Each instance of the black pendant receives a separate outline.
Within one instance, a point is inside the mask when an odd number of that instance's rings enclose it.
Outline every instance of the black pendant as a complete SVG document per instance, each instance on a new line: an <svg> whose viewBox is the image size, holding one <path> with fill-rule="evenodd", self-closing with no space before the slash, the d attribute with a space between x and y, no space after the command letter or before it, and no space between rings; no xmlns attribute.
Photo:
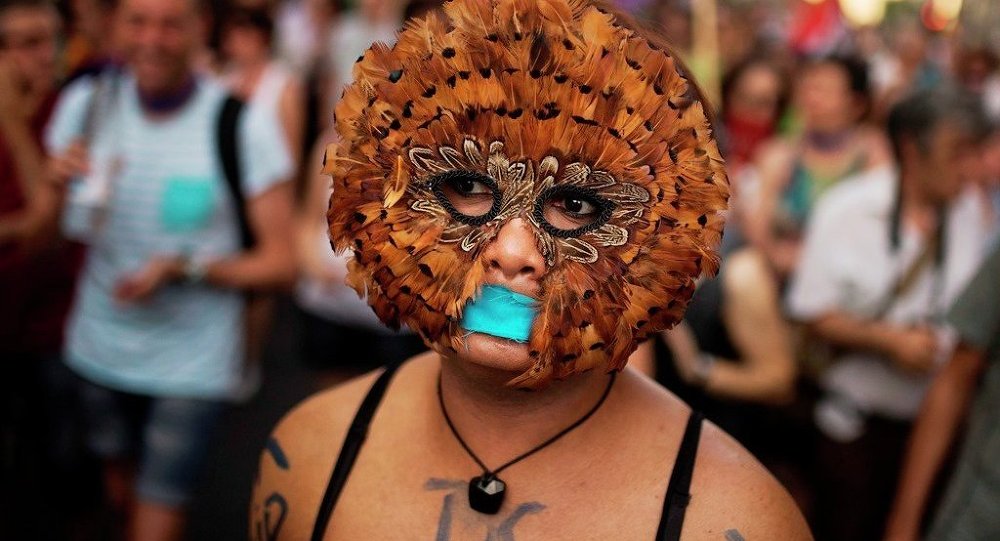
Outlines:
<svg viewBox="0 0 1000 541"><path fill-rule="evenodd" d="M497 513L502 505L505 495L506 486L503 481L491 474L488 473L481 476L475 477L470 480L468 496L470 507L478 512L486 514L493 515Z"/></svg>

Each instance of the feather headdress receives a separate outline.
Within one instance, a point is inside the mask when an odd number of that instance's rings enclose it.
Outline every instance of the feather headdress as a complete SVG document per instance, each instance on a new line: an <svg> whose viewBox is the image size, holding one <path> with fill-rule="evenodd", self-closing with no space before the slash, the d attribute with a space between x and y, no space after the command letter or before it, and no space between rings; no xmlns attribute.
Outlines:
<svg viewBox="0 0 1000 541"><path fill-rule="evenodd" d="M329 149L325 171L334 178L328 221L334 249L354 251L348 280L387 325L407 324L440 353L456 352L461 344L460 320L463 308L482 286L486 269L479 256L505 222L518 216L531 223L546 263L539 311L528 342L534 366L511 383L529 388L591 368L621 369L632 351L650 334L675 324L682 316L700 273L715 271L729 184L700 94L670 52L655 45L605 11L583 0L454 0L445 4L444 15L408 22L394 47L376 44L357 61L352 82L335 110L340 142ZM490 180L497 194L491 212L480 219L461 219L436 188L441 177L455 171L474 172ZM553 230L538 211L539 201L555 190L579 190L607 203L598 221L571 232Z"/></svg>

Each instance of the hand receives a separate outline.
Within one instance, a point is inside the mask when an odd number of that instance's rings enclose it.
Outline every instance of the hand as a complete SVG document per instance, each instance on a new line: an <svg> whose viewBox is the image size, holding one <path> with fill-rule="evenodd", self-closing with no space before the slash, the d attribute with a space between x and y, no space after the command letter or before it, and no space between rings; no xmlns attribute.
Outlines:
<svg viewBox="0 0 1000 541"><path fill-rule="evenodd" d="M89 153L82 139L76 139L64 150L62 154L51 158L48 165L50 179L57 187L64 187L74 178L85 175L90 174L90 166Z"/></svg>
<svg viewBox="0 0 1000 541"><path fill-rule="evenodd" d="M924 326L897 330L891 339L890 346L890 354L894 363L904 371L916 374L928 374L934 366L934 362L937 352L937 341L935 332L931 328Z"/></svg>
<svg viewBox="0 0 1000 541"><path fill-rule="evenodd" d="M685 383L691 384L697 380L697 366L701 353L692 329L686 322L682 321L672 329L665 331L661 334L665 344L670 348L678 374Z"/></svg>
<svg viewBox="0 0 1000 541"><path fill-rule="evenodd" d="M146 301L156 293L160 288L169 283L180 279L184 276L183 262L178 258L154 257L139 271L119 279L115 285L114 294L115 299L122 303L134 303Z"/></svg>

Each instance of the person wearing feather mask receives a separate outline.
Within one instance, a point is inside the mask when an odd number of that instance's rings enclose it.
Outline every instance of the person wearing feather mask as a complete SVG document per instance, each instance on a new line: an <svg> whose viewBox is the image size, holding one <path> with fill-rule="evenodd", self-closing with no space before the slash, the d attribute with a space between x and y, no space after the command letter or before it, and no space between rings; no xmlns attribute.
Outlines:
<svg viewBox="0 0 1000 541"><path fill-rule="evenodd" d="M265 539L641 539L811 539L806 525L788 494L745 450L667 391L624 364L641 341L680 320L698 276L715 271L729 184L703 99L676 57L653 37L604 5L579 0L456 0L445 4L444 14L409 22L393 47L376 44L356 62L354 79L335 110L339 142L326 150L325 170L334 180L328 219L333 248L353 254L348 280L385 324L413 328L433 351L313 397L288 414L267 440L250 510L250 537Z"/></svg>

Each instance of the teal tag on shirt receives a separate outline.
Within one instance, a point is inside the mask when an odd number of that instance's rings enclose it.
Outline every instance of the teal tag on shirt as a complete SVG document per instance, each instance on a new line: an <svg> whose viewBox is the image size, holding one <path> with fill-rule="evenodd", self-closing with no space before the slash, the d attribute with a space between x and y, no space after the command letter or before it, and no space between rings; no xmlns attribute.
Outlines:
<svg viewBox="0 0 1000 541"><path fill-rule="evenodd" d="M527 342L533 322L537 314L537 300L512 291L502 286L486 285L482 287L480 296L467 304L464 310L461 326L468 331L486 334L519 342Z"/></svg>
<svg viewBox="0 0 1000 541"><path fill-rule="evenodd" d="M215 183L211 178L199 177L182 177L178 176L167 179L161 202L161 223L166 231L174 233L189 232L204 228L210 220L215 201Z"/></svg>

